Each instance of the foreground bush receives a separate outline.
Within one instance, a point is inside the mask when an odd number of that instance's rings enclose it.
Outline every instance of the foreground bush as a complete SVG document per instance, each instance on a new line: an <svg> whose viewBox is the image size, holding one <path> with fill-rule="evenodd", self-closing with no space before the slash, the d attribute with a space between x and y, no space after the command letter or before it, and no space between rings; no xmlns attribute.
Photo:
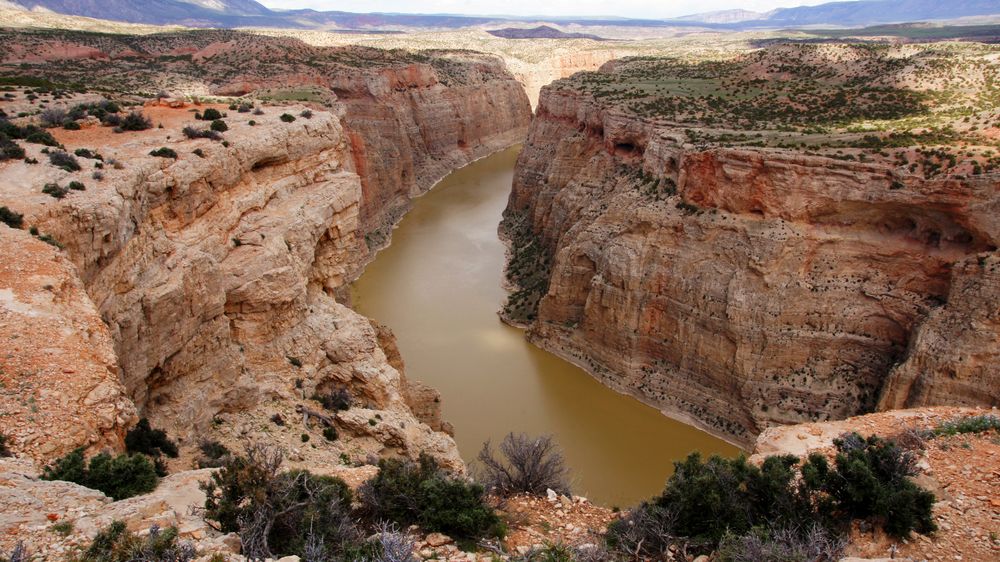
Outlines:
<svg viewBox="0 0 1000 562"><path fill-rule="evenodd" d="M867 519L882 526L889 534L905 539L913 529L924 534L935 529L931 516L934 495L911 482L914 464L912 456L891 442L874 437L866 439L850 433L834 441L837 451L833 469L822 455L814 454L797 470L800 460L792 456L771 456L757 468L742 457L732 460L713 457L703 462L697 453L678 463L662 495L644 503L610 526L607 538L610 545L620 551L632 555L660 556L675 544L699 553L715 550L723 539L765 542L762 537L776 537L778 544L768 545L778 551L785 547L808 543L816 527L822 527L832 536L839 536L852 519Z"/></svg>
<svg viewBox="0 0 1000 562"><path fill-rule="evenodd" d="M494 457L490 442L485 443L477 458L482 465L480 479L489 491L500 496L508 496L518 493L525 493L535 495L543 495L550 489L563 494L569 494L568 472L562 455L550 436L541 436L533 439L525 434L508 433L498 447L502 458Z"/></svg>
<svg viewBox="0 0 1000 562"><path fill-rule="evenodd" d="M128 431L125 438L126 450L131 453L141 453L148 456L154 460L154 466L158 476L166 476L167 472L162 456L175 458L179 455L176 443L169 439L164 431L152 428L147 418L142 418L135 427Z"/></svg>
<svg viewBox="0 0 1000 562"><path fill-rule="evenodd" d="M835 562L841 559L841 555L847 544L847 539L819 525L813 525L804 532L798 529L780 529L756 528L743 535L727 534L719 544L716 558L717 562Z"/></svg>
<svg viewBox="0 0 1000 562"><path fill-rule="evenodd" d="M402 526L417 524L427 531L444 533L455 538L466 539L477 539L487 537L502 537L504 533L501 521L492 508L485 503L483 487L452 476L440 469L432 457L424 454L417 463L395 459L380 460L378 475L364 484L358 491L365 515L374 520L390 520Z"/></svg>
<svg viewBox="0 0 1000 562"><path fill-rule="evenodd" d="M142 539L127 529L123 521L115 521L95 536L91 544L77 560L81 562L187 562L196 558L196 551L193 545L186 542L178 544L177 529L173 527L162 529L155 525L151 527L147 536Z"/></svg>
<svg viewBox="0 0 1000 562"><path fill-rule="evenodd" d="M265 558L273 556L297 555L304 557L308 549L320 549L331 555L340 555L357 549L363 537L350 514L352 494L346 484L338 478L314 475L306 471L279 472L283 459L281 450L260 445L248 445L244 456L228 456L219 471L201 486L206 492L206 518L217 521L223 532L239 532L243 546L243 554L249 558Z"/></svg>
<svg viewBox="0 0 1000 562"><path fill-rule="evenodd" d="M94 456L87 465L82 448L78 448L45 468L41 477L45 480L59 480L73 482L102 492L116 500L119 500L149 492L155 489L158 479L153 463L145 455L139 454L130 455L124 454L113 457L104 453Z"/></svg>
<svg viewBox="0 0 1000 562"><path fill-rule="evenodd" d="M937 530L931 514L935 498L932 493L916 485L908 478L916 474L914 457L910 452L904 451L893 442L873 436L866 439L854 432L834 441L836 447L835 468L831 470L825 457L814 453L802 470L803 479L807 488L827 494L820 501L820 510L843 518L872 520L882 525L886 532L897 537L905 538L914 530L923 534Z"/></svg>

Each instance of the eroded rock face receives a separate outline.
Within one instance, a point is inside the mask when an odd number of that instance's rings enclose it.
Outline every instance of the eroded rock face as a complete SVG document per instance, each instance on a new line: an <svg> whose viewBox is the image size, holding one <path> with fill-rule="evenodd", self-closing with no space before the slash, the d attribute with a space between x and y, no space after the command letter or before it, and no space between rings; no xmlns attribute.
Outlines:
<svg viewBox="0 0 1000 562"><path fill-rule="evenodd" d="M997 182L992 178L924 180L913 175L900 179L888 164L865 164L771 150L695 149L668 129L605 108L588 96L546 89L517 170L505 226L509 235L525 224L513 246L541 248L539 262L548 270L536 314L528 307L529 338L539 345L580 362L605 383L679 417L693 421L745 444L768 425L847 417L874 408L895 364L904 360L883 404L996 404L996 364L987 360L997 349L996 301L988 271L999 237ZM949 342L956 352L932 365L918 357L935 342ZM676 196L649 197L652 182L675 187ZM922 384L911 383L915 365L927 365ZM961 371L954 383L947 383L949 368ZM973 320L960 311L984 308ZM987 256L983 270L976 256ZM925 323L913 345L915 329Z"/></svg>
<svg viewBox="0 0 1000 562"><path fill-rule="evenodd" d="M0 432L7 437L7 446L12 452L43 462L62 456L81 446L93 451L122 448L125 431L137 420L135 408L119 379L118 366L110 334L78 278L74 266L53 246L32 238L26 231L12 229L0 223L0 247L4 249L0 267L0 336L4 350L0 357Z"/></svg>

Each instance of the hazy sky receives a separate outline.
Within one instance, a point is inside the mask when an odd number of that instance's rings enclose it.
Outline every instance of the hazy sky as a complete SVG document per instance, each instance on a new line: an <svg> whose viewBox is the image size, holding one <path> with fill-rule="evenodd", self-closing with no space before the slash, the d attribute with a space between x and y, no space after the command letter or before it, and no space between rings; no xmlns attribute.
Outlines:
<svg viewBox="0 0 1000 562"><path fill-rule="evenodd" d="M258 0L266 6L279 9L303 8L357 12L449 13L488 15L545 15L578 16L605 15L641 18L663 18L717 10L739 8L757 11L766 11L774 8L821 4L832 0L614 0L431 0Z"/></svg>

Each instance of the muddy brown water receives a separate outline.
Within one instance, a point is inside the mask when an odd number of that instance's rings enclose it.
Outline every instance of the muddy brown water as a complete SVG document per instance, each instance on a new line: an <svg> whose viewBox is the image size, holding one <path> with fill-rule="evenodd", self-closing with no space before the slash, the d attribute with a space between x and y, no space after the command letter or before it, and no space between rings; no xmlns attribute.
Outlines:
<svg viewBox="0 0 1000 562"><path fill-rule="evenodd" d="M496 231L509 195L518 148L512 148L478 161L451 174L415 204L393 233L391 246L380 252L351 290L355 309L394 330L410 378L424 381L441 391L444 417L453 424L462 458L471 463L487 438L497 442L509 431L554 435L572 469L573 492L605 505L628 506L661 491L674 463L694 451L731 456L738 454L737 448L705 432L669 418L634 399L608 389L578 367L525 341L522 330L502 324L496 313L507 295L500 284L506 251Z"/></svg>

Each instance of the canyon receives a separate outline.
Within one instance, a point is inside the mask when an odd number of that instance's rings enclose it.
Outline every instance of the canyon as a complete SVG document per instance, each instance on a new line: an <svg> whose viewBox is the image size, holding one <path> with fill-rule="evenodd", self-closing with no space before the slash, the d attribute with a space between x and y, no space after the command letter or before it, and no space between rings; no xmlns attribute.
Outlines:
<svg viewBox="0 0 1000 562"><path fill-rule="evenodd" d="M661 88L663 69L640 62L607 65L600 73L578 75L545 88L518 167L503 229L514 249L507 274L518 286L503 314L510 322L527 326L530 340L585 367L603 383L745 446L769 426L842 418L883 408L957 404L995 406L1000 402L996 292L998 182L995 174L958 174L974 163L943 175L918 174L889 156L851 149L850 133L788 133L773 129L749 135L738 127L672 124L671 118L648 114L654 105L628 102L632 88ZM787 46L750 55L723 72L753 80L781 64L786 77L807 75L817 62L856 56L829 48ZM923 68L916 63L886 80L915 84ZM721 119L746 120L752 110L735 104ZM853 74L858 67L844 66L837 71Z"/></svg>
<svg viewBox="0 0 1000 562"><path fill-rule="evenodd" d="M80 130L55 132L68 150L89 147L102 155L100 175L20 162L4 163L5 186L0 202L23 216L25 224L60 246L83 287L63 315L93 302L87 322L104 321L94 337L113 342L114 355L104 358L106 373L120 369L122 382L107 391L109 401L122 400L117 418L82 437L71 432L51 437L40 449L32 430L13 432L10 448L45 463L75 447L122 449L123 426L135 421L136 409L191 450L212 435L228 443L270 433L268 418L295 419L309 397L346 389L355 407L336 416L341 439L326 446L301 443L291 427L283 431L300 462L336 464L390 451L414 458L426 451L452 470L465 471L447 425L440 418L437 393L419 382L407 380L390 331L359 315L339 300L414 198L455 168L520 140L531 115L525 92L496 61L463 53L440 63L447 71L435 71L436 60L423 63L385 57L363 72L344 67L323 76L332 101L308 111L303 105L259 106L255 113L230 112L225 142L184 138L180 128L197 124L193 112L226 107L170 100L149 102L142 110L159 128L120 134L86 121ZM94 82L116 77L117 69L106 67L124 43L96 47L38 35L19 40L36 48L6 52L5 64L23 61L94 73ZM227 41L211 33L192 42L151 40L143 46L130 44L125 59L157 60L165 43L188 58L253 55L224 31ZM244 74L213 85L214 91L300 85L296 77ZM58 200L39 191L43 183L77 181L88 187ZM19 426L37 423L30 408L5 400ZM129 76L152 87L169 75L152 69ZM36 312L10 305L3 312L12 324ZM43 146L27 144L30 157L47 161ZM167 159L147 154L164 145L178 155ZM42 371L17 384L42 386ZM87 419L91 399L70 413Z"/></svg>
<svg viewBox="0 0 1000 562"><path fill-rule="evenodd" d="M49 109L115 101L152 121L143 131L114 130L93 114L50 129L50 145L24 140L25 157L2 161L0 245L0 337L9 349L0 359L0 415L14 460L0 459L0 501L15 508L0 516L0 551L25 538L46 556L61 557L118 518L134 529L175 525L203 554L239 552L240 537L220 533L190 508L205 502L197 450L211 440L238 452L249 441L280 445L290 467L343 478L354 488L373 477L378 458L431 456L452 474L468 472L425 357L441 351L419 340L397 339L351 285L390 242L394 229L418 198L455 170L523 142L499 234L508 247L505 287L487 280L489 298L511 293L500 317L525 331L530 342L582 368L607 387L747 450L797 455L823 451L845 430L895 437L899 425L920 429L1000 405L1000 270L996 142L1000 128L993 83L999 78L996 47L779 45L721 58L739 40L691 57L616 59L662 46L596 47L577 54L564 45L540 58L454 49L388 50L261 31L178 31L141 35L1 29L0 71L11 83L0 109L17 125L37 124ZM645 458L664 465L694 448L735 455L735 448L666 419L648 423L652 411L585 381L567 382L578 370L536 349L511 351L514 330L498 324L490 309L489 323L468 324L479 345L502 353L451 361L471 372L484 357L540 371L536 384L563 395L543 402L557 411L537 425L595 434L568 444L570 460L598 441L607 480L649 446L661 449ZM81 446L89 453L124 450L124 435L142 416L177 440L182 452L155 493L120 501L69 483L38 480L41 467ZM581 497L514 500L514 543L525 550L539 541L591 541L618 515ZM958 528L987 517L960 551L985 559L996 552L996 504L966 506L996 479L969 469L977 478L935 507ZM470 401L461 408L516 428L529 417L513 408L525 386L511 387L504 363L473 389L456 385L459 400L482 390L491 408ZM481 310L480 296L389 285L426 279L388 271L382 281L402 302L436 294L430 305ZM924 459L958 488L961 473L934 444ZM469 560L457 547L421 536L432 557ZM483 228L452 233L446 226L433 245L483 236ZM603 503L635 500L648 492L618 495L613 481L601 491ZM994 458L998 449L987 437L969 437L970 448ZM413 305L406 338L421 335L423 308ZM54 540L51 525L62 517L77 527ZM347 409L324 408L324 398L338 394L349 400ZM64 149L82 166L62 168L53 156ZM631 485L662 481L665 469L654 468ZM876 556L889 547L875 540L855 553ZM915 557L932 551L923 540L905 551ZM411 356L422 371L416 377L403 364ZM763 109L758 100L784 100Z"/></svg>

